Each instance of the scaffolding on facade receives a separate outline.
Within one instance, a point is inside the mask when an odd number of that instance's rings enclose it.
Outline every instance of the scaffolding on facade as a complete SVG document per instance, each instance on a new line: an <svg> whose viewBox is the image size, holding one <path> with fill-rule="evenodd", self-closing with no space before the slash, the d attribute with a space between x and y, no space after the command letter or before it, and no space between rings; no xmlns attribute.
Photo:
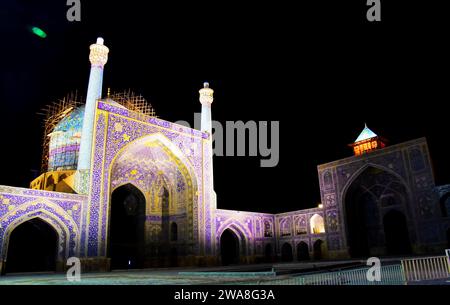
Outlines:
<svg viewBox="0 0 450 305"><path fill-rule="evenodd" d="M151 104L147 102L145 98L141 95L136 94L129 89L122 92L115 92L111 94L108 88L108 99L110 99L125 107L126 109L140 113L144 114L144 115L152 117L157 117L154 109Z"/></svg>
<svg viewBox="0 0 450 305"><path fill-rule="evenodd" d="M42 143L41 174L48 171L50 144L51 136L57 124L74 110L79 107L85 104L85 100L76 93L71 93L62 99L52 103L43 108L38 114L44 116L44 130ZM141 95L136 94L129 89L122 92L115 92L110 95L110 89L108 89L108 99L112 100L129 110L151 117L157 117L154 109L151 104L147 102L145 98Z"/></svg>
<svg viewBox="0 0 450 305"><path fill-rule="evenodd" d="M51 135L54 129L59 122L70 113L79 106L84 105L84 99L77 94L76 90L75 93L70 93L64 98L52 103L48 105L44 108L37 114L44 116L44 130L42 144L41 173L47 172L48 167L49 155L49 150Z"/></svg>

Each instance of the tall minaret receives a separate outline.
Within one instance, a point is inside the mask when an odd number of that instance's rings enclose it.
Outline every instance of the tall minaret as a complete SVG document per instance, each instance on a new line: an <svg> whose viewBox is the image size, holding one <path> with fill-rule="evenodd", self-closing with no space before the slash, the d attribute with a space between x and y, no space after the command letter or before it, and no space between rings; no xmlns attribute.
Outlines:
<svg viewBox="0 0 450 305"><path fill-rule="evenodd" d="M80 146L77 170L89 170L91 167L91 156L93 137L94 120L96 107L96 101L102 97L102 88L104 65L107 63L109 50L104 44L103 38L97 38L96 43L91 45L89 59L91 63L91 67L88 88L86 102Z"/></svg>
<svg viewBox="0 0 450 305"><path fill-rule="evenodd" d="M210 89L208 81L204 83L204 88L203 88L199 91L200 95L200 103L202 104L201 117L201 131L206 132L208 132L211 136L212 128L211 109L211 105L214 99L213 96L214 90Z"/></svg>
<svg viewBox="0 0 450 305"><path fill-rule="evenodd" d="M214 191L213 176L213 145L212 124L211 105L214 100L213 96L214 90L209 87L209 82L204 82L204 87L199 90L200 95L199 100L202 105L201 116L201 131L209 134L210 139L207 143L207 148L209 151L210 159L205 161L210 162L209 168L211 180L211 191Z"/></svg>
<svg viewBox="0 0 450 305"><path fill-rule="evenodd" d="M213 162L213 143L212 126L211 105L214 99L213 96L214 91L209 87L209 83L205 82L203 88L199 90L199 100L202 105L201 116L201 131L209 134L209 138L203 140L203 175L202 179L203 183L203 193L204 217L199 222L199 226L206 229L202 231L199 241L200 255L210 256L214 254L215 244L215 238L208 239L208 236L214 236L215 230L214 212L216 208L216 195L214 191ZM208 227L211 232L206 232ZM209 209L205 208L209 205Z"/></svg>

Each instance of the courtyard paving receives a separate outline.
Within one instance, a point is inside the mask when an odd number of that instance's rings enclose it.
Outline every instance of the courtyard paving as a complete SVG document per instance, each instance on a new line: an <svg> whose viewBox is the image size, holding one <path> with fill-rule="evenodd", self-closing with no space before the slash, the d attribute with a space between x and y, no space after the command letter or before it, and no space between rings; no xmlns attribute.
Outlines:
<svg viewBox="0 0 450 305"><path fill-rule="evenodd" d="M177 274L155 272L153 271L141 271L139 272L131 271L125 272L114 272L94 274L85 274L81 276L81 282L71 282L67 280L64 274L41 274L19 275L8 275L0 279L0 285L193 285L220 284L231 283L238 280L233 278L222 278L210 277L206 278L202 277L197 277L181 276Z"/></svg>
<svg viewBox="0 0 450 305"><path fill-rule="evenodd" d="M280 274L293 273L319 268L328 268L336 265L336 262L310 262L306 263L264 264L254 264L254 265L200 268L175 268L115 271L103 273L89 273L81 274L81 282L71 282L67 280L65 274L60 273L32 274L34 273L20 274L9 274L4 276L0 276L0 285L202 285L229 284L247 282L252 282L256 283L261 280L267 279L267 272L269 272L274 268ZM229 275L230 272L249 272L255 276L238 276L234 277ZM209 273L207 276L196 275L189 275L189 273L198 273L204 272ZM338 264L345 264L355 262L353 261L343 261ZM218 276L210 275L217 272ZM180 271L188 274L179 274ZM261 272L261 276L257 275Z"/></svg>
<svg viewBox="0 0 450 305"><path fill-rule="evenodd" d="M77 282L72 282L68 281L64 273L57 273L35 274L31 273L23 274L9 274L4 276L0 276L0 285L213 285L241 283L255 284L268 279L280 279L287 278L313 270L318 271L332 271L338 269L344 269L364 265L365 261L355 260L343 260L341 261L328 261L297 263L267 264L257 264L253 265L201 268L165 268L137 270L131 270L115 271L103 273L85 273L81 275L81 281ZM407 284L420 285L450 285L450 278L448 279L416 282ZM398 262L398 259L385 259L381 262L385 264ZM229 275L233 272L247 272L246 276L239 276ZM274 270L277 272L277 276L267 275ZM205 271L205 276L200 274Z"/></svg>

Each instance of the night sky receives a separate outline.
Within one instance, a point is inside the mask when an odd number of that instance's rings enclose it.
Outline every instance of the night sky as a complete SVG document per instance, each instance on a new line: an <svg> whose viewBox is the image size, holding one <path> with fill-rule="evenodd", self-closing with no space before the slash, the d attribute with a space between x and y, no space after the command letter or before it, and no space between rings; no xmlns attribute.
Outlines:
<svg viewBox="0 0 450 305"><path fill-rule="evenodd" d="M209 81L215 92L213 119L220 121L280 121L280 162L276 168L259 168L260 157L214 157L215 183L219 208L266 212L281 212L317 206L320 199L316 165L353 155L347 144L355 140L366 122L371 129L394 144L424 136L428 139L435 170L437 184L450 183L450 159L446 145L449 138L449 113L445 108L449 101L449 27L448 10L425 1L382 1L382 23L369 23L366 19L366 0L256 1L252 0L202 1L82 1L81 22L68 22L66 18L66 1L18 1L2 0L0 21L1 45L0 92L1 114L0 127L2 131L0 184L27 187L40 168L42 130L42 118L36 114L46 105L76 90L82 95L86 95L90 65L88 60L89 46L100 35L110 49L109 61L105 68L104 87L119 91L130 88L143 96L152 104L160 118L170 121L185 120L193 122L193 112L199 112L198 91L204 81ZM47 32L47 38L42 39L30 33L29 26L39 26Z"/></svg>

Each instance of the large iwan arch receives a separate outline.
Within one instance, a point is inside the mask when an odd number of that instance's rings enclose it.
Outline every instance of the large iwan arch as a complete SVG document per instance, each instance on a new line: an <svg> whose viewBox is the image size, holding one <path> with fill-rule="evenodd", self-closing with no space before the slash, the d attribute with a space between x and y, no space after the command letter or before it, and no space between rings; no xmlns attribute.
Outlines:
<svg viewBox="0 0 450 305"><path fill-rule="evenodd" d="M355 173L345 186L342 193L342 207L347 243L351 257L366 257L376 255L383 255L388 254L388 248L385 241L390 238L384 230L383 219L383 215L389 210L393 208L397 209L407 216L410 211L411 199L409 188L400 176L393 172L380 166L374 165L366 165ZM409 240L409 233L404 236ZM404 230L408 231L408 227Z"/></svg>
<svg viewBox="0 0 450 305"><path fill-rule="evenodd" d="M132 185L142 193L145 219L142 227L143 233L143 267L178 264L174 261L173 254L169 260L170 253L177 253L176 257L194 254L188 245L194 242L195 234L194 225L197 216L194 212L198 199L198 192L197 179L192 166L181 150L162 134L158 133L139 138L122 148L115 157L110 167L110 190L117 190L127 185ZM176 240L170 240L170 225L176 221L178 231ZM111 232L110 224L111 218L111 194L107 217L108 221L108 232Z"/></svg>

